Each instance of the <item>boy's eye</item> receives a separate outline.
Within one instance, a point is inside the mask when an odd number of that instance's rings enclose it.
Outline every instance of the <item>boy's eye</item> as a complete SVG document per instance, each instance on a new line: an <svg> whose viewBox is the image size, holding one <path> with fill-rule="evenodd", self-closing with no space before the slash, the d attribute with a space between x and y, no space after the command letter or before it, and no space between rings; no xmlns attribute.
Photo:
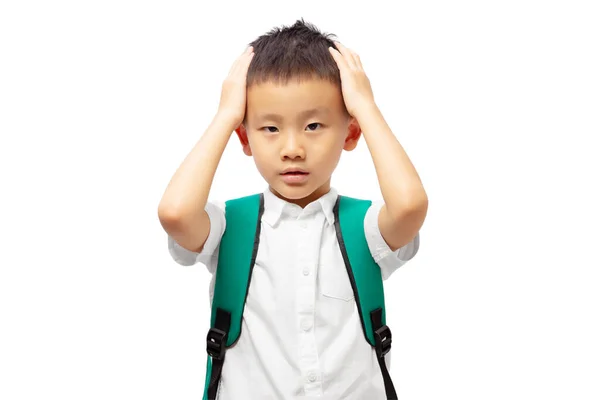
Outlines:
<svg viewBox="0 0 600 400"><path fill-rule="evenodd" d="M322 124L318 123L312 123L310 124L306 127L310 129L308 130L314 130L318 128L315 126L319 125L319 126Z"/></svg>
<svg viewBox="0 0 600 400"><path fill-rule="evenodd" d="M274 126L269 126L261 128L261 130L267 129L270 133L274 133L277 132L277 128Z"/></svg>

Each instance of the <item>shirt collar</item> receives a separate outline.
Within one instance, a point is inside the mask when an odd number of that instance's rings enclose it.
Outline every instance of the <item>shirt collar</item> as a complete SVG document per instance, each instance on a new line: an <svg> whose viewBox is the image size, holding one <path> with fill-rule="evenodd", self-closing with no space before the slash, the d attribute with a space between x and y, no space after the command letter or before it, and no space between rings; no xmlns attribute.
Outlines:
<svg viewBox="0 0 600 400"><path fill-rule="evenodd" d="M338 193L336 189L331 187L329 192L307 205L304 209L296 204L289 202L278 197L267 187L263 193L264 197L264 207L263 220L271 226L275 226L284 216L290 218L296 219L301 215L309 215L318 212L323 212L329 225L333 225L334 221L334 216L333 209L338 197Z"/></svg>

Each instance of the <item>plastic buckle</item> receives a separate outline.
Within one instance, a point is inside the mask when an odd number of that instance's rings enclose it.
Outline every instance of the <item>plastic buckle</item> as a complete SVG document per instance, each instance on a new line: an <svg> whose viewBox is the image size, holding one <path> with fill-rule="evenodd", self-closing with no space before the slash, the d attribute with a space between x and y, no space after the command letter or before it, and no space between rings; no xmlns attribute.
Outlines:
<svg viewBox="0 0 600 400"><path fill-rule="evenodd" d="M392 335L391 331L387 325L385 325L374 331L374 333L376 346L375 347L377 356L380 358L384 357L391 349Z"/></svg>
<svg viewBox="0 0 600 400"><path fill-rule="evenodd" d="M225 347L227 335L227 332L221 330L216 328L211 328L208 333L207 338L207 352L212 358L219 360L223 360L225 352Z"/></svg>

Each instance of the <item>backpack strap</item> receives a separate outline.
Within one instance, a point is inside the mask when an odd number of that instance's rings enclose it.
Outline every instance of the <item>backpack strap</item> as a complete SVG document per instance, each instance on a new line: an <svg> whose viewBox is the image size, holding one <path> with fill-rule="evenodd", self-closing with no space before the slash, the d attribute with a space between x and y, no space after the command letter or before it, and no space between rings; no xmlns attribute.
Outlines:
<svg viewBox="0 0 600 400"><path fill-rule="evenodd" d="M204 400L215 400L224 362L226 350L235 344L240 336L242 317L252 273L257 253L260 235L260 222L264 209L264 195L260 193L225 202L226 228L220 243L218 266L216 272L214 293L212 302L211 327L207 336L207 351L209 355L207 361Z"/></svg>
<svg viewBox="0 0 600 400"><path fill-rule="evenodd" d="M385 355L390 351L392 339L391 331L386 324L385 303L383 283L380 268L371 255L366 238L364 228L364 219L367 211L371 205L371 201L342 196L338 196L334 209L336 234L345 265L351 282L364 333L366 339L375 349L377 357L382 373L387 399L397 399L397 395L385 362Z"/></svg>

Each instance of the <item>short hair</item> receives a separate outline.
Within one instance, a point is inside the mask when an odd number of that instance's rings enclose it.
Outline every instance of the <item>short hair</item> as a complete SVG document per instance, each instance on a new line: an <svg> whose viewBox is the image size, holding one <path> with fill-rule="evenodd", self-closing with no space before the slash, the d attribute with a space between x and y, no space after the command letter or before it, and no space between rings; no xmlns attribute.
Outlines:
<svg viewBox="0 0 600 400"><path fill-rule="evenodd" d="M300 19L290 26L277 27L248 44L253 47L254 56L249 66L247 76L247 86L268 82L273 82L279 84L286 84L292 79L302 81L307 79L316 78L328 81L341 88L341 83L339 70L335 61L328 49L330 46L336 49L333 39L337 39L334 34L321 32L313 25Z"/></svg>

